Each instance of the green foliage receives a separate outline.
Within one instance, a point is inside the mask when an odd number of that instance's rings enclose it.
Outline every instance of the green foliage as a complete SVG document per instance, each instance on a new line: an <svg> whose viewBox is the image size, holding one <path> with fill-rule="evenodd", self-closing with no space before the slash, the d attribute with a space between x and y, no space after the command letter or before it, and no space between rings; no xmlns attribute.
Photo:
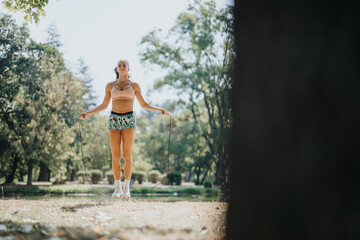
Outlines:
<svg viewBox="0 0 360 240"><path fill-rule="evenodd" d="M4 7L8 9L10 11L15 12L20 11L25 14L24 18L27 22L31 22L34 20L36 24L40 21L40 16L45 16L45 14L44 7L48 4L49 0L34 0L30 1L26 0L4 0L2 1L3 7Z"/></svg>
<svg viewBox="0 0 360 240"><path fill-rule="evenodd" d="M203 184L204 188L209 189L207 188L212 188L213 185L212 182L208 181L205 181Z"/></svg>
<svg viewBox="0 0 360 240"><path fill-rule="evenodd" d="M148 174L149 181L152 183L156 183L160 181L161 175L160 171L156 170L151 170Z"/></svg>
<svg viewBox="0 0 360 240"><path fill-rule="evenodd" d="M175 183L177 185L181 185L181 181L182 177L180 173L178 172L171 172L166 175L167 182L169 185L173 185Z"/></svg>
<svg viewBox="0 0 360 240"><path fill-rule="evenodd" d="M102 178L102 171L97 169L92 169L91 171L90 169L91 180L93 184L97 184Z"/></svg>
<svg viewBox="0 0 360 240"><path fill-rule="evenodd" d="M107 171L105 174L106 177L109 183L110 184L114 184L114 178L113 171Z"/></svg>

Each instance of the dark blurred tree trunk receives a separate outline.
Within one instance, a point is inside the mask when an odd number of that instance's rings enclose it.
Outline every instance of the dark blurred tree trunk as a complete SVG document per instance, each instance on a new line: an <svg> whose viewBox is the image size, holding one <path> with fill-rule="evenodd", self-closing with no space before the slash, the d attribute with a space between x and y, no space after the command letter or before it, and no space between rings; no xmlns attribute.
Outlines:
<svg viewBox="0 0 360 240"><path fill-rule="evenodd" d="M50 181L50 170L47 164L46 164L42 162L41 161L39 165L40 169L38 181Z"/></svg>
<svg viewBox="0 0 360 240"><path fill-rule="evenodd" d="M32 175L33 167L33 163L31 160L28 165L28 173L27 186L31 186L32 184Z"/></svg>
<svg viewBox="0 0 360 240"><path fill-rule="evenodd" d="M360 239L359 226L360 219L359 196L359 122L360 97L358 32L359 28L358 7L355 2L341 1L264 1L235 0L236 76L233 84L232 101L233 123L231 143L232 143L229 207L227 213L227 239Z"/></svg>
<svg viewBox="0 0 360 240"><path fill-rule="evenodd" d="M66 165L66 181L70 181L71 177L71 172L70 167L72 164L72 162L70 158L68 160L67 158Z"/></svg>
<svg viewBox="0 0 360 240"><path fill-rule="evenodd" d="M71 170L70 179L70 181L74 181L75 179L75 170Z"/></svg>
<svg viewBox="0 0 360 240"><path fill-rule="evenodd" d="M206 179L208 172L209 169L207 169L202 178L200 182L200 185L203 185L205 179Z"/></svg>
<svg viewBox="0 0 360 240"><path fill-rule="evenodd" d="M186 182L190 182L191 181L192 173L192 167L190 166L189 165L188 170L189 174L185 179Z"/></svg>
<svg viewBox="0 0 360 240"><path fill-rule="evenodd" d="M13 183L15 177L16 169L17 171L19 160L20 162L20 158L17 154L16 156L15 154L14 159L11 169L10 174L7 176L6 177L5 184Z"/></svg>
<svg viewBox="0 0 360 240"><path fill-rule="evenodd" d="M219 159L216 163L215 165L216 165L215 179L214 183L215 185L219 185L224 186L225 182L225 171L226 169L224 156L223 151L223 147L221 143L219 147L221 150L218 151Z"/></svg>
<svg viewBox="0 0 360 240"><path fill-rule="evenodd" d="M200 185L200 175L201 173L200 168L196 167L195 166L195 171L194 171L196 176L195 181L195 185Z"/></svg>

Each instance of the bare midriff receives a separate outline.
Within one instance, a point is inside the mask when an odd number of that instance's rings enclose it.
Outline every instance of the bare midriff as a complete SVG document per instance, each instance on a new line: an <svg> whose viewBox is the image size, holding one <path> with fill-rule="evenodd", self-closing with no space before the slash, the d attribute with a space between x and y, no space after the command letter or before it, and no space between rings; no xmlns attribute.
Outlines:
<svg viewBox="0 0 360 240"><path fill-rule="evenodd" d="M128 99L113 99L112 102L112 111L118 113L125 113L133 111L133 108L134 100Z"/></svg>

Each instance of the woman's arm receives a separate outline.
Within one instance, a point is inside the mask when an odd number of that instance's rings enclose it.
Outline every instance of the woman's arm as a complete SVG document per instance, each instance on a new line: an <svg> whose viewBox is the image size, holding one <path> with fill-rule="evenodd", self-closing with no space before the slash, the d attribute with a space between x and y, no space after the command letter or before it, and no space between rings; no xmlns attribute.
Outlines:
<svg viewBox="0 0 360 240"><path fill-rule="evenodd" d="M89 111L81 113L79 117L80 119L84 119L85 118L90 115L95 114L102 111L106 109L110 101L111 97L111 89L113 85L112 83L108 83L105 90L105 96L103 101L102 104L101 104L95 108ZM85 114L85 117L84 116Z"/></svg>
<svg viewBox="0 0 360 240"><path fill-rule="evenodd" d="M142 96L140 87L137 83L133 83L133 85L132 86L135 92L136 97L139 103L142 108L147 110L156 111L160 112L162 115L169 116L169 114L166 109L161 108L153 106L145 102L145 101Z"/></svg>

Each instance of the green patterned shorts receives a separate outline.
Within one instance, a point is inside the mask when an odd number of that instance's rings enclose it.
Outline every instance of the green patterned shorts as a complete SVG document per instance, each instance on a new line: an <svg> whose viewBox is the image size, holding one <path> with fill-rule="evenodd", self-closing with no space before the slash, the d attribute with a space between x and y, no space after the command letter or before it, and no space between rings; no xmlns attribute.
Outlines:
<svg viewBox="0 0 360 240"><path fill-rule="evenodd" d="M132 111L131 112L125 113L119 113L111 112L111 114L109 117L108 124L108 128L109 130L113 130L122 131L127 129L132 128L136 129L136 120L134 115Z"/></svg>

